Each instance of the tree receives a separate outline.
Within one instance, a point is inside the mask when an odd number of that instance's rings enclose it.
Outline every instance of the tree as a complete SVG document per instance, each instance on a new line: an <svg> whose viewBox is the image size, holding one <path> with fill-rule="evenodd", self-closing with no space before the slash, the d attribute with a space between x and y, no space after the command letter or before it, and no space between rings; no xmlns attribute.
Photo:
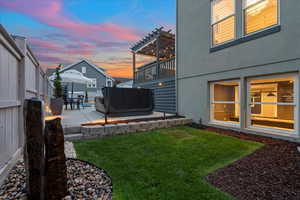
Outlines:
<svg viewBox="0 0 300 200"><path fill-rule="evenodd" d="M61 81L60 72L59 72L61 68L61 65L59 65L56 69L55 73L54 86L54 94L55 98L61 98L63 95L63 91Z"/></svg>

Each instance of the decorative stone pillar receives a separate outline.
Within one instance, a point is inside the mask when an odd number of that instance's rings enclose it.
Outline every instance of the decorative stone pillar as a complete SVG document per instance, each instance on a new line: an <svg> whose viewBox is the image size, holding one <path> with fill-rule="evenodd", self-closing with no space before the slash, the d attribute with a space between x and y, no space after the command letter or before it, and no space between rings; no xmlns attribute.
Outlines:
<svg viewBox="0 0 300 200"><path fill-rule="evenodd" d="M61 199L68 195L67 182L67 175L66 160L64 150L64 136L63 129L61 125L61 119L57 117L57 119L46 121L45 132L46 156L46 200L54 200Z"/></svg>
<svg viewBox="0 0 300 200"><path fill-rule="evenodd" d="M24 107L24 120L25 136L24 157L26 173L26 183L27 191L29 199L36 200L44 199L44 193L45 195L44 186L44 173L45 157L44 138L43 134L44 126L43 105L42 101L35 99L25 100Z"/></svg>

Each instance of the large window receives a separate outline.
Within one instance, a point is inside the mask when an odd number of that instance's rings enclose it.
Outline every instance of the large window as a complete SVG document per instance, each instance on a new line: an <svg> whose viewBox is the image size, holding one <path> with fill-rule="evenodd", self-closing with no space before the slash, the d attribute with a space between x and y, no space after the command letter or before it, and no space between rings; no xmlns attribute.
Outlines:
<svg viewBox="0 0 300 200"><path fill-rule="evenodd" d="M211 121L214 122L220 122L224 124L231 125L239 125L240 117L240 91L239 86L240 84L238 80L234 80L232 81L228 81L211 83L211 89L210 87L211 96L210 100L211 108Z"/></svg>
<svg viewBox="0 0 300 200"><path fill-rule="evenodd" d="M213 45L215 45L223 43L234 39L235 37L235 0L213 0L212 3L212 31Z"/></svg>
<svg viewBox="0 0 300 200"><path fill-rule="evenodd" d="M244 32L245 34L249 34L272 26L278 24L278 0L244 0Z"/></svg>
<svg viewBox="0 0 300 200"><path fill-rule="evenodd" d="M292 132L296 130L296 104L297 106L296 89L297 81L296 76L292 74L293 75L276 76L272 76L260 78L250 79L248 82L248 126L255 128L270 129L274 130L287 132L288 131Z"/></svg>

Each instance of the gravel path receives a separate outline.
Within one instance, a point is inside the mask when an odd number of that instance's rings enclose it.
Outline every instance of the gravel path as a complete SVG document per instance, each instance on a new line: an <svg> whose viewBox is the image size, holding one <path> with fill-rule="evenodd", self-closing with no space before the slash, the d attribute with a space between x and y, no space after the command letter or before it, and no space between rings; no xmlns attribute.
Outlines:
<svg viewBox="0 0 300 200"><path fill-rule="evenodd" d="M287 200L300 200L300 154L297 149L299 144L271 138L240 133L233 131L208 128L208 130L227 135L253 141L259 142L266 145L250 155L243 158L231 164L224 168L217 170L206 177L207 182L241 200Z"/></svg>
<svg viewBox="0 0 300 200"><path fill-rule="evenodd" d="M102 170L86 162L74 159L68 159L66 163L67 165L68 184L68 188L70 195L64 199L89 199L108 200L112 200L112 183L110 177ZM0 200L9 200L18 199L27 200L26 190L24 162L20 160L15 167L11 171L8 177L5 181L4 185L0 186Z"/></svg>

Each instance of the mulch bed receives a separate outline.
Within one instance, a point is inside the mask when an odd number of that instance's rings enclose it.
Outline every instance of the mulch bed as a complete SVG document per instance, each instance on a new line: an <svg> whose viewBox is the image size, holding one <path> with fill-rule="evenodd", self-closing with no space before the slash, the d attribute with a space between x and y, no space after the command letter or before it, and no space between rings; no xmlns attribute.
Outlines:
<svg viewBox="0 0 300 200"><path fill-rule="evenodd" d="M145 118L141 118L125 120L121 120L109 121L107 123L103 122L91 123L80 124L83 126L89 126L102 125L115 124L119 124L123 123L123 124L135 122L141 122L154 121L170 119L175 119L184 118L181 116L167 116L165 117L161 117Z"/></svg>
<svg viewBox="0 0 300 200"><path fill-rule="evenodd" d="M76 199L87 199L112 200L112 183L110 178L105 171L100 169L93 165L87 162L75 159L68 159L66 162L67 166L68 186L68 190L70 195L65 198L65 200ZM26 200L28 199L26 189L26 181L25 170L23 161L19 161L16 165L11 171L8 177L5 182L0 188L0 200L10 200L19 199Z"/></svg>
<svg viewBox="0 0 300 200"><path fill-rule="evenodd" d="M229 165L210 174L206 177L206 181L216 187L225 192L230 194L238 199L245 200L254 200L258 199L271 200L300 200L300 154L297 149L300 144L272 138L252 135L234 131L211 128L206 128L206 130L211 131L230 136L262 143L266 145L250 155L243 158Z"/></svg>

